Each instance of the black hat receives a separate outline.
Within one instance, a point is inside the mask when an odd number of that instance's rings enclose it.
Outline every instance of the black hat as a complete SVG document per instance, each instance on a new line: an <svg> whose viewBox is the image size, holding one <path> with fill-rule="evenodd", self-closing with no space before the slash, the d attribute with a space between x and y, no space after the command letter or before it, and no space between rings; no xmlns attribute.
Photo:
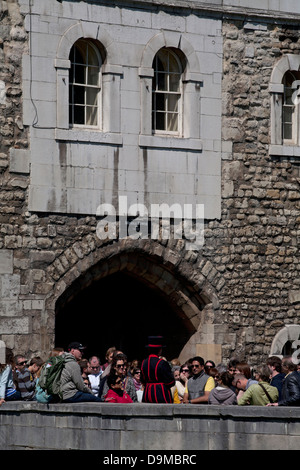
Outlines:
<svg viewBox="0 0 300 470"><path fill-rule="evenodd" d="M74 342L70 343L68 347L68 351L70 351L72 349L84 350L85 348L81 343L77 342Z"/></svg>
<svg viewBox="0 0 300 470"><path fill-rule="evenodd" d="M146 347L151 348L162 348L166 346L163 344L164 340L163 336L149 336L148 339L148 343L146 346Z"/></svg>

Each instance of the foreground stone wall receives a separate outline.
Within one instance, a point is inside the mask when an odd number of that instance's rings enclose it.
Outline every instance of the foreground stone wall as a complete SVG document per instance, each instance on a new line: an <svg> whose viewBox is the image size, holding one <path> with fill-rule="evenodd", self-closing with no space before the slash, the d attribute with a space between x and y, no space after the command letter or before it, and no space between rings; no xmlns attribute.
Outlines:
<svg viewBox="0 0 300 470"><path fill-rule="evenodd" d="M225 406L227 407L199 405L159 405L77 404L67 405L61 404L45 406L41 404L19 402L15 404L7 403L2 406L0 412L0 450L44 449L51 450L164 450L186 450L298 450L300 431L300 408L278 408Z"/></svg>

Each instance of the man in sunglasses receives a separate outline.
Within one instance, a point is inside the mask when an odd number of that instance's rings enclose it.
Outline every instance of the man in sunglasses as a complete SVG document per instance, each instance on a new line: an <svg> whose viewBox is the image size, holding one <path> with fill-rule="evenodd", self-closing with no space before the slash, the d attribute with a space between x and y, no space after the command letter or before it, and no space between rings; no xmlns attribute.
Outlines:
<svg viewBox="0 0 300 470"><path fill-rule="evenodd" d="M16 388L19 393L20 393L18 385L18 376L20 372L24 370L27 363L27 361L23 355L16 355L14 358L15 363L15 367L13 369L13 380Z"/></svg>
<svg viewBox="0 0 300 470"><path fill-rule="evenodd" d="M192 364L191 369L192 373L192 377L188 380L182 403L200 404L207 403L210 391L215 387L215 383L213 377L209 376L205 373L204 366L204 360L201 356L197 356L192 359Z"/></svg>
<svg viewBox="0 0 300 470"><path fill-rule="evenodd" d="M15 356L15 369L17 373L17 375L20 371L24 370L27 363L27 361L24 356L20 355L16 355L18 356Z"/></svg>
<svg viewBox="0 0 300 470"><path fill-rule="evenodd" d="M35 391L37 378L36 375L42 366L43 365L43 361L39 356L32 358L27 368L27 360L23 357L19 358L16 362L16 366L18 369L18 389L21 394L21 399L26 401L35 400Z"/></svg>

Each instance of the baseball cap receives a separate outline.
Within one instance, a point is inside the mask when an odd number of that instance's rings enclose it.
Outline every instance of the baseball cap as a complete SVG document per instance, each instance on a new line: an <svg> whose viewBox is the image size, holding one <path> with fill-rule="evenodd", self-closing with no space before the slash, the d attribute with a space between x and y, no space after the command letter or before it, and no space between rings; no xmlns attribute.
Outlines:
<svg viewBox="0 0 300 470"><path fill-rule="evenodd" d="M70 351L72 349L84 350L85 348L81 343L77 342L71 342L68 347L68 351Z"/></svg>

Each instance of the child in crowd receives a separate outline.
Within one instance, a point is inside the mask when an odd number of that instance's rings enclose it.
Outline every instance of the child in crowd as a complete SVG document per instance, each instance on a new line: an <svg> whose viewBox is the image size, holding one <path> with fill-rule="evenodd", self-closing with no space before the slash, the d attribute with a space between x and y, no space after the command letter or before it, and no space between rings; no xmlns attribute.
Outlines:
<svg viewBox="0 0 300 470"><path fill-rule="evenodd" d="M132 399L130 397L127 393L127 392L122 389L122 380L120 376L113 374L108 376L107 380L107 384L109 388L108 392L105 396L105 400L106 402L115 403L133 403Z"/></svg>

